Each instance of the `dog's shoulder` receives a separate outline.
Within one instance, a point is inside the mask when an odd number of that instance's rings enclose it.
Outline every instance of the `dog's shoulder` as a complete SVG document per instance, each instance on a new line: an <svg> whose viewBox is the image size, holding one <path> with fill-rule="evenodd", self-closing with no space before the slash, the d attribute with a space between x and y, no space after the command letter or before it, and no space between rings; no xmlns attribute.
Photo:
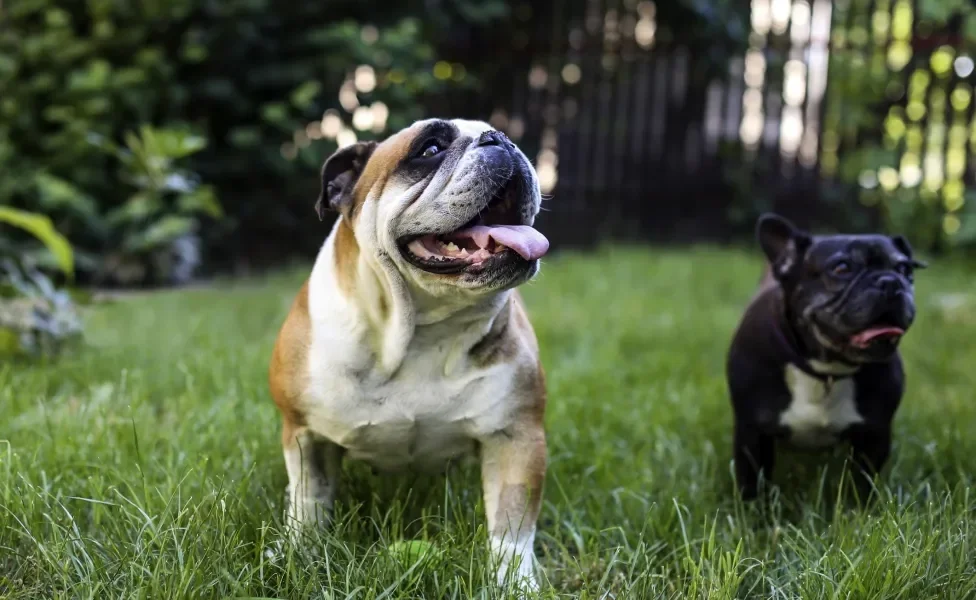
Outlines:
<svg viewBox="0 0 976 600"><path fill-rule="evenodd" d="M487 334L471 347L469 354L471 362L479 368L486 368L495 364L508 363L514 367L515 386L526 401L539 408L540 414L545 402L545 376L539 358L539 347L536 335L530 321L527 309L519 292L515 289L499 313Z"/></svg>
<svg viewBox="0 0 976 600"><path fill-rule="evenodd" d="M516 289L513 293L509 302L513 327L512 332L520 342L524 350L531 353L534 358L538 359L539 347L536 335L534 329L531 324L527 308L520 293Z"/></svg>
<svg viewBox="0 0 976 600"><path fill-rule="evenodd" d="M309 281L306 280L293 301L289 312L280 330L273 349L269 372L269 386L274 401L288 422L300 424L302 416L298 406L304 382L307 376L307 356L310 343L311 327L309 313Z"/></svg>
<svg viewBox="0 0 976 600"><path fill-rule="evenodd" d="M756 386L765 387L771 386L780 391L784 388L784 370L788 362L780 350L775 331L775 322L782 308L782 290L778 284L764 281L761 288L748 305L736 330L729 348L726 361L726 377L735 397L737 391L744 394L754 392Z"/></svg>
<svg viewBox="0 0 976 600"><path fill-rule="evenodd" d="M762 355L775 354L772 350L775 346L773 326L781 311L783 302L782 289L775 281L769 282L764 279L759 289L749 303L745 310L733 337L731 351L745 352Z"/></svg>
<svg viewBox="0 0 976 600"><path fill-rule="evenodd" d="M509 298L493 320L489 329L470 349L469 356L472 362L479 367L487 367L497 363L523 357L525 354L538 355L538 344L525 307L517 291L513 291Z"/></svg>

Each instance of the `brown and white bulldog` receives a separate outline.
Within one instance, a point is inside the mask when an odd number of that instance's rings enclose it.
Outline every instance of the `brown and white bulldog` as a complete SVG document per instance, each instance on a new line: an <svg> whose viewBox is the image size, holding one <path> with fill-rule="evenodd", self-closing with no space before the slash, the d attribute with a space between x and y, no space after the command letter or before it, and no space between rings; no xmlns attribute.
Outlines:
<svg viewBox="0 0 976 600"><path fill-rule="evenodd" d="M294 524L326 521L331 513L344 455L367 462L380 471L443 469L449 460L480 449L484 498L492 549L499 562L498 581L514 580L535 588L532 549L547 460L543 422L546 393L536 339L516 287L534 277L549 243L532 225L540 207L540 190L532 165L514 143L482 121L428 120L416 123L380 143L363 142L340 149L323 165L319 215L331 208L341 213L278 336L270 368L270 390L283 416L283 448L289 478L287 519Z"/></svg>

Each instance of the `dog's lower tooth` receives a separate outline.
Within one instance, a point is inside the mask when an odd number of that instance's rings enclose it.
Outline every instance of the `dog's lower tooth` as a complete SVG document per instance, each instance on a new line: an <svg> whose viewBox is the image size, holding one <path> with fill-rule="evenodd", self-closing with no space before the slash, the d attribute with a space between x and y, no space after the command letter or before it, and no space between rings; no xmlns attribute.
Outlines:
<svg viewBox="0 0 976 600"><path fill-rule="evenodd" d="M455 253L459 251L459 249L457 245L452 242L446 245L446 247L450 252Z"/></svg>

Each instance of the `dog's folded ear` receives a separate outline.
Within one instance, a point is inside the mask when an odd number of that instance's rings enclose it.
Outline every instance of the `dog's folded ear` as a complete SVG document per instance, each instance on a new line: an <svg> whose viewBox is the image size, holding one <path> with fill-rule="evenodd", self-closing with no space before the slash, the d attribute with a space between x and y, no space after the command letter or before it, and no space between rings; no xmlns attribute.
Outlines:
<svg viewBox="0 0 976 600"><path fill-rule="evenodd" d="M327 210L334 210L351 219L351 210L354 203L353 190L364 168L377 144L373 141L366 141L353 144L340 149L327 159L323 166L321 174L321 193L315 205L315 209L321 221Z"/></svg>
<svg viewBox="0 0 976 600"><path fill-rule="evenodd" d="M796 228L790 221L777 215L769 213L761 216L757 223L756 234L758 241L772 268L773 275L780 281L801 264L804 255L812 242L811 236L805 232Z"/></svg>
<svg viewBox="0 0 976 600"><path fill-rule="evenodd" d="M915 259L913 255L913 250L907 239L902 235L895 235L890 238L895 247L909 259L913 268L923 269L929 266L926 262Z"/></svg>

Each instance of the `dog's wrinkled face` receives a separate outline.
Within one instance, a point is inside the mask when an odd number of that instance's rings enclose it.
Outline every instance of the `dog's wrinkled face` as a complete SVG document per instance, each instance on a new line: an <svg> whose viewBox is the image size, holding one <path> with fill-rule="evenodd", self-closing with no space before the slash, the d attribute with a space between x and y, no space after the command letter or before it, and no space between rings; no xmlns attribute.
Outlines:
<svg viewBox="0 0 976 600"><path fill-rule="evenodd" d="M829 354L853 364L882 361L894 354L900 340L914 320L913 271L926 265L913 258L911 246L902 236L857 235L813 236L797 229L782 217L771 215L760 218L757 233L760 243L770 262L773 273L782 286L791 324L809 341L818 345Z"/></svg>
<svg viewBox="0 0 976 600"><path fill-rule="evenodd" d="M427 120L416 123L379 144L364 142L339 150L323 167L323 194L317 207L321 212L327 205L341 212L353 227L357 243L365 253L389 258L408 281L428 293L439 297L462 289L480 293L511 288L533 277L538 269L538 259L548 251L548 240L532 227L541 199L537 178L526 156L504 135L483 122L459 120Z"/></svg>

